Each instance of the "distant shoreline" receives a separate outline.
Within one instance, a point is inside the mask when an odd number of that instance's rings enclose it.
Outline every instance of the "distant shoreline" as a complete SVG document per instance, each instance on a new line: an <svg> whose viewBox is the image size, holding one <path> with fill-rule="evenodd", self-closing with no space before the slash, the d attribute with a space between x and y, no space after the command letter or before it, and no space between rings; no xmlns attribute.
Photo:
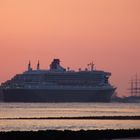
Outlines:
<svg viewBox="0 0 140 140"><path fill-rule="evenodd" d="M94 119L98 120L96 119L101 120L140 120L140 116L81 116L79 117L31 117L27 118L29 117L14 118L0 118L0 120L34 120L32 119L38 120L36 119L41 120L49 120L53 119L52 120L56 119L61 120L68 120L70 119L75 120L73 119L78 120L93 120L91 119L95 120Z"/></svg>
<svg viewBox="0 0 140 140"><path fill-rule="evenodd" d="M140 129L123 129L115 130L111 129L107 129L105 130L81 130L77 131L65 130L64 131L58 130L54 130L36 131L18 131L4 132L0 132L0 139L5 140L14 140L21 139L19 140L28 139L38 139L57 140L75 140L73 139L80 140L109 140L119 138L140 138Z"/></svg>

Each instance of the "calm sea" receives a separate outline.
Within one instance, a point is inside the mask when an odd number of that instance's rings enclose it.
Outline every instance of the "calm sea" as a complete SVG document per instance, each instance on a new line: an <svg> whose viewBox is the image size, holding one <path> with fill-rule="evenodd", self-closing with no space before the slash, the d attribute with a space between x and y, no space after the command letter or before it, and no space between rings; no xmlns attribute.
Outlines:
<svg viewBox="0 0 140 140"><path fill-rule="evenodd" d="M61 120L56 117L73 117L94 116L140 116L140 103L0 103L0 131L24 131L24 130L28 131L33 130L35 131L40 130L51 130L49 129L62 130L66 129L69 130L78 130L82 129L86 130L93 129L117 129L140 128L140 120L99 120L93 119L89 120L75 119L67 119L69 120L61 119ZM45 119L48 117L55 117L57 118L55 119ZM20 118L24 118L25 119L20 119ZM45 118L44 119L39 119L41 118Z"/></svg>

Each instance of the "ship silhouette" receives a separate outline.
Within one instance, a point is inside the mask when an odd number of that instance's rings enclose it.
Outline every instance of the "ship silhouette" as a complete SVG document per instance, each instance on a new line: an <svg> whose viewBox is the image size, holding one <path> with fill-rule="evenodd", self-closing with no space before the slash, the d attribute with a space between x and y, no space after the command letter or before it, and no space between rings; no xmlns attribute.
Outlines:
<svg viewBox="0 0 140 140"><path fill-rule="evenodd" d="M70 68L66 69L61 66L60 64L60 60L58 59L54 59L50 65L50 69L46 70L44 70L40 69L40 64L38 60L37 68L34 71L31 66L31 62L29 62L27 71L24 72L20 74L15 75L13 78L1 84L0 88L1 92L1 93L0 97L2 101L7 102L110 102L112 96L116 88L109 83L109 78L111 74L112 73L99 70L95 70L94 68L94 64L90 62L89 66L92 66L90 70L87 69L83 70L79 69L79 71L70 70Z"/></svg>

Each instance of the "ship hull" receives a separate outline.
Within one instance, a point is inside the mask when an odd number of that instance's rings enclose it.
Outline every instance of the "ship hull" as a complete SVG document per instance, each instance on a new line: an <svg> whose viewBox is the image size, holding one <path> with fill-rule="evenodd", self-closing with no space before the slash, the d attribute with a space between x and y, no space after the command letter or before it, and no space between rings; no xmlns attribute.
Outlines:
<svg viewBox="0 0 140 140"><path fill-rule="evenodd" d="M113 89L109 88L111 89L101 90L103 89L99 90L62 90L42 89L4 89L2 90L3 98L2 96L3 102L110 102L111 98L111 97L113 94L115 89L111 88Z"/></svg>

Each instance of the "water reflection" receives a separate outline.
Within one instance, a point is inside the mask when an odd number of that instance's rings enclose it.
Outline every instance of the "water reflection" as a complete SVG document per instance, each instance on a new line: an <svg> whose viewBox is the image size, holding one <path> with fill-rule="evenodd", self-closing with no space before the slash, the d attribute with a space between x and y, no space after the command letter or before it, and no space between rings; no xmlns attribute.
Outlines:
<svg viewBox="0 0 140 140"><path fill-rule="evenodd" d="M74 117L87 116L136 116L140 116L140 104L131 104L109 103L59 103L55 104L51 103L10 103L0 103L0 118L31 118L52 117L71 117L76 116ZM86 130L101 129L117 129L140 128L140 120L79 120L70 120L72 119L66 120L56 120L58 119L48 120L33 119L27 120L29 119L23 120L25 119L21 120L0 120L0 131L8 131L15 130L13 131L20 130L22 131L27 130L27 131L34 130L34 131L41 130L46 130L50 129L57 130L65 130L63 129L72 130L78 130L82 129Z"/></svg>

